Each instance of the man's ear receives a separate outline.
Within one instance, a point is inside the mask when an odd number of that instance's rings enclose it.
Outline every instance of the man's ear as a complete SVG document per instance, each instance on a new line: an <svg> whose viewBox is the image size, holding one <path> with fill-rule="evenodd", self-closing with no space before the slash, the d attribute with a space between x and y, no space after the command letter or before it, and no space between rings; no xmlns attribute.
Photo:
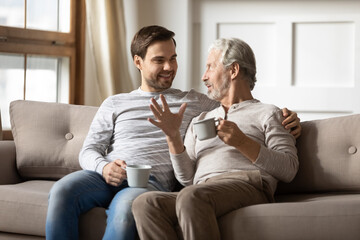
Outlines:
<svg viewBox="0 0 360 240"><path fill-rule="evenodd" d="M143 61L141 57L137 55L135 55L133 60L136 67L140 70L142 70L142 63Z"/></svg>
<svg viewBox="0 0 360 240"><path fill-rule="evenodd" d="M233 62L235 63L232 63L231 68L230 66L231 79L233 79L237 78L240 73L240 67L238 63L237 62Z"/></svg>

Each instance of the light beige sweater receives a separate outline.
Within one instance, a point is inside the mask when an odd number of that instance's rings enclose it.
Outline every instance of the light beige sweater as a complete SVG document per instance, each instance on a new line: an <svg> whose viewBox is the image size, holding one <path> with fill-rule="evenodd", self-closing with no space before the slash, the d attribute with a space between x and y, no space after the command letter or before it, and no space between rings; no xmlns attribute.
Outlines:
<svg viewBox="0 0 360 240"><path fill-rule="evenodd" d="M252 170L260 170L262 178L269 186L272 194L275 192L278 180L289 182L295 177L298 169L298 165L297 150L295 146L295 138L282 125L283 118L281 110L276 106L262 103L255 99L232 105L227 114L227 120L235 122L242 131L248 136L259 143L261 147L257 160L253 163L245 157L235 148L224 143L221 139L217 137L207 140L199 141L194 130L193 125L196 121L208 118L221 118L225 119L225 111L222 106L209 112L203 112L197 117L193 119L187 131L184 142L186 149L182 154L172 154L171 158L177 179L184 185L197 184L211 177L228 172Z"/></svg>

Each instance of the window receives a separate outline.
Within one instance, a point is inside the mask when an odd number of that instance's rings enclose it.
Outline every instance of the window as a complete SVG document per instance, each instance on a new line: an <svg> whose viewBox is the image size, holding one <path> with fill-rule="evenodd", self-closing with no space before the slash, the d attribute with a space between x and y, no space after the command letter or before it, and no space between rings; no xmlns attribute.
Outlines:
<svg viewBox="0 0 360 240"><path fill-rule="evenodd" d="M9 112L9 105L11 101L21 99L39 101L68 103L75 104L83 104L84 94L84 52L85 0L0 0L0 105L3 128L5 139L11 139Z"/></svg>

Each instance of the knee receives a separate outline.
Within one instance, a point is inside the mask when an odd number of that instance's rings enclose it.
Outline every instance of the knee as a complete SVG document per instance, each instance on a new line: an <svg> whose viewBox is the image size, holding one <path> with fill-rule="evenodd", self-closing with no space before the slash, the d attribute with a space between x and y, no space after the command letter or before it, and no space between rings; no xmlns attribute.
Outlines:
<svg viewBox="0 0 360 240"><path fill-rule="evenodd" d="M64 184L57 182L56 182L51 189L48 196L48 211L51 212L65 211L65 209L69 209L71 204L74 200L70 195L69 192L65 186L64 188Z"/></svg>
<svg viewBox="0 0 360 240"><path fill-rule="evenodd" d="M177 197L177 202L182 203L182 202L186 203L191 202L200 198L203 194L203 193L199 192L199 189L194 185L195 186L190 186L185 188L181 190Z"/></svg>
<svg viewBox="0 0 360 240"><path fill-rule="evenodd" d="M160 214L165 211L168 212L169 208L174 207L174 205L173 201L169 201L169 197L165 194L161 192L146 192L137 197L134 201L132 205L132 211L134 215L142 215ZM175 198L174 201L175 203Z"/></svg>
<svg viewBox="0 0 360 240"><path fill-rule="evenodd" d="M146 213L150 211L151 211L154 206L153 193L151 192L147 192L140 195L136 198L135 199L132 204L132 211L135 217L138 214L142 213Z"/></svg>
<svg viewBox="0 0 360 240"><path fill-rule="evenodd" d="M197 204L205 204L207 198L205 193L200 190L197 186L198 185L194 185L192 186L188 186L181 190L177 197L176 202L176 212L179 213L179 211L192 211L198 206L200 206Z"/></svg>
<svg viewBox="0 0 360 240"><path fill-rule="evenodd" d="M55 183L52 187L49 193L49 202L56 201L56 202L63 201L72 200L75 198L73 198L77 191L79 191L79 188L77 178L76 180L77 175L81 175L77 172L66 175L66 176L55 182Z"/></svg>
<svg viewBox="0 0 360 240"><path fill-rule="evenodd" d="M65 197L69 195L69 185L68 187L66 183L62 183L64 182L60 180L56 182L55 183L52 187L49 193L49 201L53 200L62 199L67 198Z"/></svg>

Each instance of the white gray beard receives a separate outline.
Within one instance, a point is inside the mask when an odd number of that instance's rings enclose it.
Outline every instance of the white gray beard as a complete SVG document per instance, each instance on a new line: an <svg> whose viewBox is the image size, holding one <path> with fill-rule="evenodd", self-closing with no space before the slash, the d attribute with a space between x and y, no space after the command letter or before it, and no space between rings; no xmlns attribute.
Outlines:
<svg viewBox="0 0 360 240"><path fill-rule="evenodd" d="M225 79L225 77L222 77L223 81L223 82L219 89L214 89L210 92L209 90L207 94L209 98L214 100L219 101L226 95L228 90L230 87L230 80Z"/></svg>

